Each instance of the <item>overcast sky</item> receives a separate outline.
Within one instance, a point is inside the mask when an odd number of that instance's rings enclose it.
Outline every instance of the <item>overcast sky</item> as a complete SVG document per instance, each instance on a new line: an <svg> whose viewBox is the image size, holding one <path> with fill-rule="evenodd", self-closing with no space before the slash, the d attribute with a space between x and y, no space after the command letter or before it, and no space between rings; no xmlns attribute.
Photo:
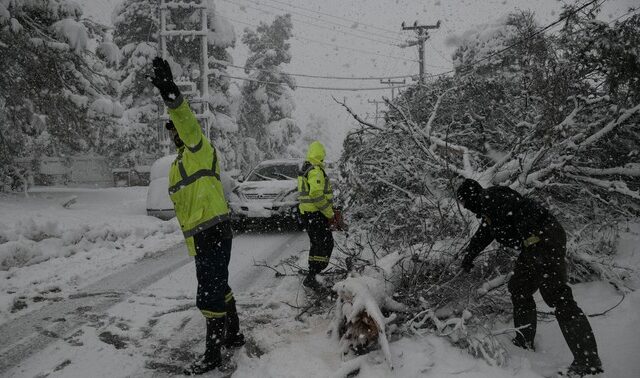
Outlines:
<svg viewBox="0 0 640 378"><path fill-rule="evenodd" d="M292 61L286 68L288 72L312 75L361 77L376 76L392 76L418 73L417 47L402 48L397 45L413 37L412 32L401 32L401 23L435 24L440 19L441 27L431 32L431 37L426 46L426 73L438 73L452 69L450 56L454 48L447 41L478 25L489 23L515 10L533 9L540 24L545 25L557 19L563 3L573 3L573 1L539 0L325 0L216 0L216 5L219 12L227 17L235 27L239 42L232 52L236 65L244 65L247 50L239 41L243 30L262 21L271 22L277 14L291 13L293 18ZM327 118L339 136L354 123L344 110L332 100L331 95L343 99L359 113L372 120L376 106L367 102L391 96L391 90L364 91L358 92L299 89L294 94L297 108L295 115L301 126L306 123L311 113ZM296 77L297 85L329 87L384 87L378 80L330 80ZM110 24L110 14L119 0L79 0L86 7L86 14L104 23ZM606 0L600 17L607 22L627 12L628 8L638 5L638 0ZM228 72L238 76L245 76L241 69L230 68Z"/></svg>

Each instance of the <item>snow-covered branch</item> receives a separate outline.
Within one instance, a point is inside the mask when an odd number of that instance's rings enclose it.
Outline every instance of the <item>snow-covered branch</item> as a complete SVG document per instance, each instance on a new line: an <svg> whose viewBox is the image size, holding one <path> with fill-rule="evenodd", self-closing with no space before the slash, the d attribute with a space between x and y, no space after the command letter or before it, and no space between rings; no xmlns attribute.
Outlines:
<svg viewBox="0 0 640 378"><path fill-rule="evenodd" d="M457 89L457 87L452 87L450 88L449 88L439 95L434 106L430 116L426 124L425 129L425 134L429 137L431 134L434 120L435 120L438 110L443 99L447 94Z"/></svg>
<svg viewBox="0 0 640 378"><path fill-rule="evenodd" d="M335 102L343 106L346 110L355 120L361 124L371 128L379 130L383 130L383 129L375 125L365 121L357 114L344 102L342 102L338 100L334 97L332 96Z"/></svg>
<svg viewBox="0 0 640 378"><path fill-rule="evenodd" d="M608 122L606 126L591 135L578 145L578 148L582 149L587 147L593 144L610 132L627 121L632 116L637 113L640 113L640 104L635 106L622 112L622 114L617 118Z"/></svg>
<svg viewBox="0 0 640 378"><path fill-rule="evenodd" d="M640 200L640 192L630 190L625 182L619 181L612 181L602 180L594 178L572 174L568 174L567 176L574 179L595 185L595 186L627 196L636 200Z"/></svg>
<svg viewBox="0 0 640 378"><path fill-rule="evenodd" d="M386 325L394 320L396 316L385 317L380 309L401 310L405 307L398 303L387 294L387 289L384 281L368 276L352 276L335 284L333 288L338 294L338 298L336 302L335 315L331 334L340 336L340 344L344 355L352 350L356 352L366 350L376 344L380 346L386 359L390 369L394 369L386 333Z"/></svg>
<svg viewBox="0 0 640 378"><path fill-rule="evenodd" d="M630 163L620 167L604 168L596 168L580 166L566 166L562 169L566 172L584 175L603 176L617 175L633 177L640 177L640 163Z"/></svg>

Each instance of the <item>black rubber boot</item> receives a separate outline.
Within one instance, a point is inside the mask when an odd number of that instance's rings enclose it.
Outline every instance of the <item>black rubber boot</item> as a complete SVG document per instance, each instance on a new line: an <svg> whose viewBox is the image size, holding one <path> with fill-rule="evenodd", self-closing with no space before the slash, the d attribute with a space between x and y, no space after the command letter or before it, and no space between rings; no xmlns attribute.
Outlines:
<svg viewBox="0 0 640 378"><path fill-rule="evenodd" d="M184 372L185 375L199 375L212 370L222 365L221 347L224 335L225 321L226 316L219 318L206 318L206 330L205 351L199 360L190 365Z"/></svg>
<svg viewBox="0 0 640 378"><path fill-rule="evenodd" d="M598 353L596 340L588 320L582 311L577 306L569 306L565 309L561 309L556 310L556 316L561 330L569 348L574 356L574 360L567 370L567 375L573 377L582 377L586 375L597 374L603 372L602 365Z"/></svg>
<svg viewBox="0 0 640 378"><path fill-rule="evenodd" d="M575 361L564 371L560 371L558 374L561 376L565 376L571 378L581 378L586 376L590 376L598 374L603 373L603 370L601 366L587 366L580 364Z"/></svg>
<svg viewBox="0 0 640 378"><path fill-rule="evenodd" d="M513 312L514 327L519 329L513 341L514 345L529 350L534 350L534 341L536 333L537 323L536 305L532 295L512 294Z"/></svg>
<svg viewBox="0 0 640 378"><path fill-rule="evenodd" d="M530 342L525 340L524 337L519 336L521 337L516 337L512 339L512 343L516 346L523 349L533 351L535 351L535 347L534 347L533 343Z"/></svg>
<svg viewBox="0 0 640 378"><path fill-rule="evenodd" d="M239 319L237 311L235 299L233 298L228 302L226 304L226 332L224 342L224 346L228 349L235 348L239 348L245 344L245 340L244 335L240 333L239 324Z"/></svg>
<svg viewBox="0 0 640 378"><path fill-rule="evenodd" d="M316 272L312 270L310 270L303 282L304 286L311 289L315 291L321 289L321 285L320 284L316 279Z"/></svg>

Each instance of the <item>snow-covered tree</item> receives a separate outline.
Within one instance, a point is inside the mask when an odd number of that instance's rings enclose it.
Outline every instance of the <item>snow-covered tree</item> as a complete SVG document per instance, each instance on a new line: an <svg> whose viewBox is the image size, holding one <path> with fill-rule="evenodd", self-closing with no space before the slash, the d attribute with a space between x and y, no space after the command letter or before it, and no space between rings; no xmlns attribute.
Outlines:
<svg viewBox="0 0 640 378"><path fill-rule="evenodd" d="M0 170L12 170L16 176L18 169L12 162L16 157L28 157L36 161L42 155L61 156L79 152L92 152L101 153L105 150L105 141L113 131L114 119L121 115L121 107L111 99L115 92L111 72L105 68L108 63L87 51L90 39L103 42L104 29L88 21L81 19L82 13L77 4L63 0L44 0L40 1L4 1L0 3L0 61L5 71L0 77L0 102L3 121L0 125L0 156Z"/></svg>
<svg viewBox="0 0 640 378"><path fill-rule="evenodd" d="M160 146L158 138L161 123L159 119L160 103L153 91L153 87L145 76L149 73L150 63L154 57L158 55L159 1L124 0L114 11L113 18L114 25L113 38L114 42L120 49L122 56L119 67L120 71L120 99L125 108L124 115L111 151L113 156L117 158L116 165L133 166L141 153L158 153Z"/></svg>
<svg viewBox="0 0 640 378"><path fill-rule="evenodd" d="M308 119L304 125L300 127L300 135L298 138L288 149L289 154L295 157L305 157L309 144L314 141L321 141L325 147L328 159L336 160L338 156L336 145L336 140L340 137L334 134L332 134L328 119L322 115L310 114Z"/></svg>
<svg viewBox="0 0 640 378"><path fill-rule="evenodd" d="M157 39L159 28L159 3L140 0L126 0L114 12L114 42L121 47L123 56L121 90L122 102L127 108L121 134L122 148L134 156L141 151L149 153L159 152L160 143L157 136L162 135L162 123L161 119L162 105L147 78L151 60L160 53ZM209 95L205 100L215 120L211 126L211 136L220 152L225 168L230 169L237 167L236 154L234 147L237 130L235 119L231 116L229 88L229 80L223 63L232 61L227 49L235 46L235 34L233 28L227 20L217 12L213 0L201 0L206 6L208 27L209 83ZM187 37L173 37L167 39L168 59L172 65L174 77L180 81L200 82L201 43L199 38ZM201 20L199 11L175 7L167 14L167 25L169 29L192 30L200 29ZM198 111L202 111L202 104L192 103Z"/></svg>
<svg viewBox="0 0 640 378"><path fill-rule="evenodd" d="M261 22L256 30L245 29L242 41L249 49L250 54L245 65L245 70L250 79L242 86L242 102L239 113L239 125L243 138L248 138L256 141L243 143L246 146L257 145L260 150L259 156L270 158L291 156L287 149L297 138L300 132L291 116L295 107L291 92L295 87L295 82L291 77L282 71L281 65L289 63L291 59L289 39L291 38L293 26L290 15L277 16L271 25ZM245 160L241 166L245 170L255 165L256 161ZM248 151L240 153L249 156Z"/></svg>

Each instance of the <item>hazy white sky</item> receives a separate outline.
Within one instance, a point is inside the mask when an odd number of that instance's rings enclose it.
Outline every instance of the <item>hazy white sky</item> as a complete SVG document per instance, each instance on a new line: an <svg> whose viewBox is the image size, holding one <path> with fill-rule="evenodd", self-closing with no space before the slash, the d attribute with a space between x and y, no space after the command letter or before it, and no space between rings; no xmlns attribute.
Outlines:
<svg viewBox="0 0 640 378"><path fill-rule="evenodd" d="M541 0L325 0L216 0L217 9L232 22L239 40L243 30L262 21L269 22L278 14L292 13L295 37L291 40L293 60L285 69L293 73L333 76L391 76L418 73L417 47L401 48L396 46L413 36L412 32L401 32L401 23L435 24L440 19L442 27L431 32L431 38L426 45L426 73L440 73L451 69L450 55L455 47L446 44L447 38L462 33L476 25L488 23L515 10L535 10L539 23L547 24L557 19L563 3L573 3L573 1ZM294 91L297 109L295 115L300 124L305 124L310 114L326 117L339 136L354 123L343 109L332 100L331 96L346 98L348 104L365 117L373 117L375 106L367 101L391 96L391 90L353 92L304 89ZM382 87L378 80L330 80L296 77L298 85L330 87ZM104 23L110 23L110 13L119 0L78 0L86 9L86 13ZM600 17L606 22L626 13L629 7L637 6L639 0L606 0ZM243 65L248 51L239 42L232 54L237 65ZM232 75L245 76L241 69L229 68Z"/></svg>

